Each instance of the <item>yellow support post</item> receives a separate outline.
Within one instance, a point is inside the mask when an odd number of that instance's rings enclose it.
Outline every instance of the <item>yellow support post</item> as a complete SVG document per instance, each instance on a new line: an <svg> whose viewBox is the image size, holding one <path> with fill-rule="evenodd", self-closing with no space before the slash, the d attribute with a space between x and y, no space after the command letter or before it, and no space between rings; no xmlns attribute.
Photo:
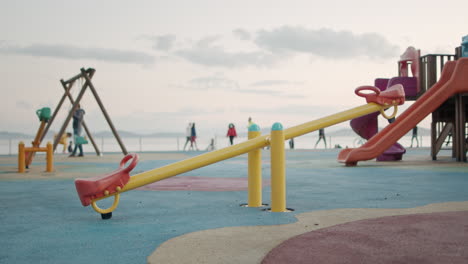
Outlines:
<svg viewBox="0 0 468 264"><path fill-rule="evenodd" d="M284 142L285 138L284 134L283 127L280 123L276 123L272 126L270 147L271 155L271 212L286 212L286 192L285 169L285 153Z"/></svg>
<svg viewBox="0 0 468 264"><path fill-rule="evenodd" d="M261 173L262 165L261 154L262 148L258 148L248 152L248 207L262 207L262 171ZM253 139L260 136L261 132L259 126L253 123L248 129L248 140Z"/></svg>
<svg viewBox="0 0 468 264"><path fill-rule="evenodd" d="M53 144L50 142L48 142L46 146L46 161L47 163L46 168L46 172L52 172L53 170Z"/></svg>
<svg viewBox="0 0 468 264"><path fill-rule="evenodd" d="M26 162L25 157L25 147L24 142L21 141L18 146L18 172L20 173L24 173L25 171Z"/></svg>

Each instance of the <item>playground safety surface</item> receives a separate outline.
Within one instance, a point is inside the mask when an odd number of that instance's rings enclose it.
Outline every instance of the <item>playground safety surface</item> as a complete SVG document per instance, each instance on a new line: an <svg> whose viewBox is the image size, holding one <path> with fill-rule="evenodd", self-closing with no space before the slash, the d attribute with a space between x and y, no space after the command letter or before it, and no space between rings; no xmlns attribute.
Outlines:
<svg viewBox="0 0 468 264"><path fill-rule="evenodd" d="M17 156L0 156L0 263L255 263L468 263L468 164L453 162L450 150L442 150L437 161L431 161L428 148L408 149L401 162L360 162L357 167L347 167L335 161L339 150L287 150L286 158L287 207L294 208L294 212L274 213L257 208L241 207L247 200L246 182L247 168L246 154L122 194L120 203L111 220L103 220L91 207L81 207L73 182L74 178L94 176L110 172L118 167L123 154L109 154L99 157L89 153L83 158L70 158L63 154L55 154L55 173L45 173L45 156L38 155L26 174L17 174ZM159 152L155 153L140 153L140 162L132 173L142 172L200 154L202 152ZM269 177L270 173L269 151L263 151L263 203L270 203ZM99 204L105 208L112 202L107 199Z"/></svg>

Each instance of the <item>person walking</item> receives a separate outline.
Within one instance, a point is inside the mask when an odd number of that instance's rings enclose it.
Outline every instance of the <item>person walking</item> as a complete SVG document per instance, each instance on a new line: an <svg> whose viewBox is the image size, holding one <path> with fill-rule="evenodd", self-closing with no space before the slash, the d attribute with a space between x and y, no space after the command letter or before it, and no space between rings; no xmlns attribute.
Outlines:
<svg viewBox="0 0 468 264"><path fill-rule="evenodd" d="M186 129L186 141L183 148L183 150L184 152L186 148L188 143L191 143L192 146L191 140L191 136L192 130L191 132L192 127L192 123L188 123L188 125Z"/></svg>
<svg viewBox="0 0 468 264"><path fill-rule="evenodd" d="M413 142L415 138L416 140L416 145L417 143L416 147L419 147L418 132L418 127L416 126L412 129L412 133L411 146L409 147L413 147Z"/></svg>
<svg viewBox="0 0 468 264"><path fill-rule="evenodd" d="M74 149L70 157L74 157L75 156L78 149L79 149L79 155L77 155L81 157L84 156L83 151L82 143L80 139L82 131L82 122L84 117L85 111L78 106L78 109L76 109L73 115L73 131L75 140L75 144Z"/></svg>
<svg viewBox="0 0 468 264"><path fill-rule="evenodd" d="M319 139L317 141L315 145L315 147L316 149L318 144L322 139L324 142L325 148L326 150L327 146L325 135L324 128L320 128L322 129L319 129Z"/></svg>
<svg viewBox="0 0 468 264"><path fill-rule="evenodd" d="M197 152L199 150L197 145L196 140L197 136L196 131L195 123L192 123L191 132L191 144L190 149L195 150L196 148Z"/></svg>
<svg viewBox="0 0 468 264"><path fill-rule="evenodd" d="M230 144L231 145L235 144L234 143L234 141L233 143L235 137L237 137L237 131L236 133L235 125L232 123L230 123L228 127L227 136L228 138L229 136Z"/></svg>

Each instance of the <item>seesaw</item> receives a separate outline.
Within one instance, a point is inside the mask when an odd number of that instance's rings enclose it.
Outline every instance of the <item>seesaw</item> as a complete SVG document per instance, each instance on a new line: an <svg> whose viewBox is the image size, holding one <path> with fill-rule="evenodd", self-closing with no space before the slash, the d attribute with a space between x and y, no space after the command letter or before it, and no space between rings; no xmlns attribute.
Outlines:
<svg viewBox="0 0 468 264"><path fill-rule="evenodd" d="M75 185L81 202L83 206L91 205L96 212L100 213L103 219L110 219L119 202L121 193L155 182L243 154L257 151L271 144L272 149L272 198L271 204L273 212L285 212L284 171L282 183L276 185L273 181L273 174L278 173L274 170L284 170L273 165L281 161L277 158L273 160L273 156L281 157L284 164L284 155L274 155L273 148L284 152L284 140L296 137L364 115L379 111L387 118L393 118L397 112L398 106L404 103L405 97L403 87L398 84L381 93L378 88L371 86L363 86L356 89L355 93L359 96L366 98L367 104L360 106L322 118L283 130L281 125L273 127L271 135L260 136L259 133L253 138L241 143L194 157L131 176L130 172L137 164L139 157L135 154L128 154L122 160L118 169L106 175L89 178L75 180ZM114 202L108 209L102 209L97 205L97 201L114 196ZM258 156L252 163L249 156L249 186L251 177L259 177L261 171L252 176L250 166L260 167L261 161ZM384 111L391 107L395 108L391 116L387 116ZM279 138L282 144L272 144L275 140ZM257 192L261 192L261 183L258 187ZM280 133L280 137L275 136ZM284 196L279 198L275 196Z"/></svg>

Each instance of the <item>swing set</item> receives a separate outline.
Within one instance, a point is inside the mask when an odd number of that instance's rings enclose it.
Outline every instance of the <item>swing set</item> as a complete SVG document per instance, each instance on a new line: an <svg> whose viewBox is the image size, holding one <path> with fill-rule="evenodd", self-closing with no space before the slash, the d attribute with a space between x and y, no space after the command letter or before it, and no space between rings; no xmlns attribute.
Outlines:
<svg viewBox="0 0 468 264"><path fill-rule="evenodd" d="M85 69L81 67L81 72L77 75L65 81L62 78L60 81L65 91L53 113L45 131L43 138L55 119L64 101L68 98L72 106L55 139L53 145L53 149L55 150L73 115L76 109L78 109L80 102L88 87L90 89L104 116L124 155L127 155L128 153L103 104L91 80L96 71L92 68ZM97 155L101 156L102 154L97 145L89 129L84 120L83 119L82 125L85 130L87 137L93 146ZM73 98L70 92L76 82L80 79L84 81L76 99Z"/></svg>
<svg viewBox="0 0 468 264"><path fill-rule="evenodd" d="M34 141L33 148L25 150L30 153L30 155L26 154L27 157L19 157L19 164L25 164L21 166L28 168L31 163L34 156L34 152L43 150L38 148L57 116L65 100L68 98L72 106L67 116L54 140L52 147L53 151L55 151L59 143L61 138L69 124L74 112L78 108L83 97L87 89L91 90L91 91L103 114L124 155L129 154L112 122L91 80L96 72L94 68L83 69L82 67L79 74L65 81L62 78L60 81L64 89L64 93L59 102L52 115L50 117L50 108L46 119L40 117L41 125ZM97 145L89 129L84 120L82 120L82 125L86 133L87 137L93 146L97 155L101 156L102 154ZM81 88L75 100L70 92L77 81L81 81ZM26 159L24 163L20 159ZM23 168L20 172L24 172Z"/></svg>

